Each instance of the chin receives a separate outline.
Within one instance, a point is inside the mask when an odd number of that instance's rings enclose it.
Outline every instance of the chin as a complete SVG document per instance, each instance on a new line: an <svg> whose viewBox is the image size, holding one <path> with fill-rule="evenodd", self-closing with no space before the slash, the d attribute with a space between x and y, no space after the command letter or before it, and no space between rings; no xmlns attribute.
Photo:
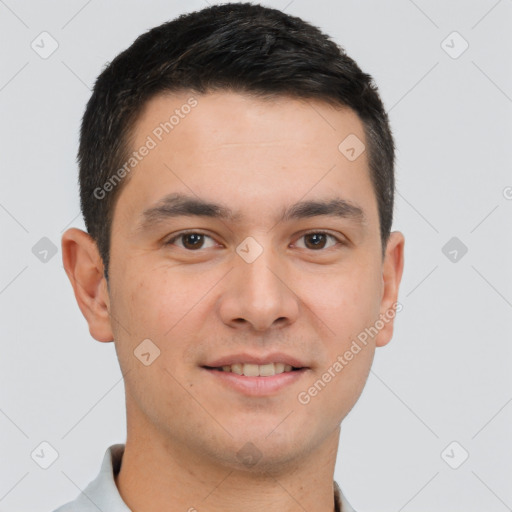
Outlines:
<svg viewBox="0 0 512 512"><path fill-rule="evenodd" d="M298 426L296 429L284 428L284 422L276 429L280 422L273 422L272 425L263 422L252 427L233 431L233 438L228 438L229 447L225 453L230 453L229 464L233 469L249 471L255 473L279 473L285 469L289 471L291 466L295 465L314 448L313 438L308 436L306 432Z"/></svg>

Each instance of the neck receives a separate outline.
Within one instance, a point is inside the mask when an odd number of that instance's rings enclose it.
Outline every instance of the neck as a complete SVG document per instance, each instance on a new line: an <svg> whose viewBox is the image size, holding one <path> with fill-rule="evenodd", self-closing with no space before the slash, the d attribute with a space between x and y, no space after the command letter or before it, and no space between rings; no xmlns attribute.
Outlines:
<svg viewBox="0 0 512 512"><path fill-rule="evenodd" d="M180 511L237 512L242 509L246 512L303 512L310 509L319 512L334 512L333 477L340 432L339 426L321 445L300 460L288 461L278 467L258 464L251 468L239 469L219 459L213 460L202 453L193 452L182 443L174 442L146 429L134 432L129 429L120 471L115 480L121 496L130 509L140 512L169 512Z"/></svg>

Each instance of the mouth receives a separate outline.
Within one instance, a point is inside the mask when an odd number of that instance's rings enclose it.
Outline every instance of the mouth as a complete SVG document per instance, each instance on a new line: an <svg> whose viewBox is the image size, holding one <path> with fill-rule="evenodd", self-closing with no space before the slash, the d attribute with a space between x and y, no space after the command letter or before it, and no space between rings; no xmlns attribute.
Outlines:
<svg viewBox="0 0 512 512"><path fill-rule="evenodd" d="M253 377L269 377L285 373L303 370L303 367L295 367L289 364L278 362L276 363L269 363L260 365L251 363L237 363L229 365L217 366L204 366L202 367L208 370L215 370L221 372L232 373L240 376Z"/></svg>
<svg viewBox="0 0 512 512"><path fill-rule="evenodd" d="M291 386L299 381L310 368L303 366L293 366L288 362L278 361L276 362L264 362L264 364L257 364L253 362L234 362L231 364L223 364L217 365L217 362L202 367L212 379L212 386L219 385L228 390L250 397L264 397L275 396L287 387ZM300 365L299 361L293 362ZM222 361L225 363L229 361Z"/></svg>

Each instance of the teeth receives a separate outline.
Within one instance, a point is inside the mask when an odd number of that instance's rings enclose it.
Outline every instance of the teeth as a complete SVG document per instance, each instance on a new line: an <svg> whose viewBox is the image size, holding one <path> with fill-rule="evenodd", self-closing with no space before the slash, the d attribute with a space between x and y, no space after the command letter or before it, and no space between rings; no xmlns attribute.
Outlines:
<svg viewBox="0 0 512 512"><path fill-rule="evenodd" d="M246 376L259 376L259 366L255 364L244 364L242 368L243 374Z"/></svg>
<svg viewBox="0 0 512 512"><path fill-rule="evenodd" d="M259 375L262 376L270 376L275 375L275 372L274 363L270 363L268 364L259 366ZM258 365L254 365L256 368L258 371Z"/></svg>
<svg viewBox="0 0 512 512"><path fill-rule="evenodd" d="M231 372L241 375L243 374L243 365L239 364L234 364L232 365L231 365ZM224 368L223 366L223 370L226 371L230 371L230 370L224 370Z"/></svg>
<svg viewBox="0 0 512 512"><path fill-rule="evenodd" d="M292 371L292 365L281 363L271 363L263 365L251 364L240 364L235 364L222 366L222 371L235 373L239 375L250 376L272 376L274 375Z"/></svg>
<svg viewBox="0 0 512 512"><path fill-rule="evenodd" d="M274 370L276 374L283 373L284 371L285 366L284 363L274 363Z"/></svg>

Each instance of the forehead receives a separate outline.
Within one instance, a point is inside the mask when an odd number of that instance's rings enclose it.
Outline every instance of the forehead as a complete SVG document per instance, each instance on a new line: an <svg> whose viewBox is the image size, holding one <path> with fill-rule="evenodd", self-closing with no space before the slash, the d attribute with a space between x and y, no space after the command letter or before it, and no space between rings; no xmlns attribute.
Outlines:
<svg viewBox="0 0 512 512"><path fill-rule="evenodd" d="M271 99L262 99L227 91L203 94L184 92L156 96L146 103L133 129L132 150L139 155L136 164L130 172L130 179L120 198L121 203L128 201L131 207L140 212L169 192L181 192L195 195L207 200L223 195L236 211L253 207L255 213L262 207L257 198L265 197L271 203L273 199L292 203L309 194L332 193L337 188L348 200L372 191L365 148L365 137L363 125L356 113L345 107L334 107L324 102L279 96ZM361 154L350 160L344 152L347 140Z"/></svg>
<svg viewBox="0 0 512 512"><path fill-rule="evenodd" d="M230 91L220 91L203 94L184 91L177 93L159 94L146 102L142 109L135 127L135 142L142 142L141 138L151 134L160 142L169 135L187 137L193 134L197 143L216 142L224 137L231 142L277 142L285 136L288 140L318 145L323 138L327 144L336 142L347 129L363 140L365 136L362 124L357 114L351 108L341 105L335 106L319 100L280 95L264 97L256 97L245 93Z"/></svg>

